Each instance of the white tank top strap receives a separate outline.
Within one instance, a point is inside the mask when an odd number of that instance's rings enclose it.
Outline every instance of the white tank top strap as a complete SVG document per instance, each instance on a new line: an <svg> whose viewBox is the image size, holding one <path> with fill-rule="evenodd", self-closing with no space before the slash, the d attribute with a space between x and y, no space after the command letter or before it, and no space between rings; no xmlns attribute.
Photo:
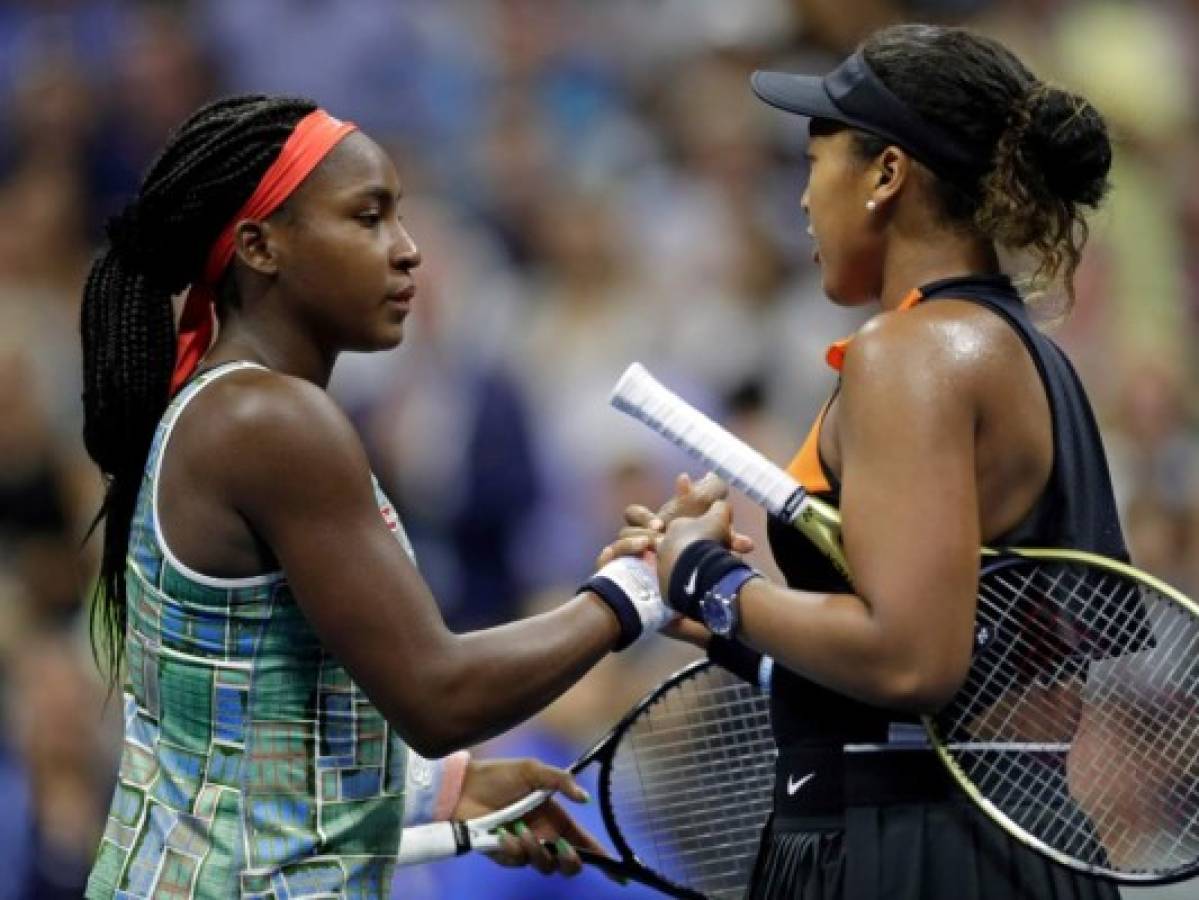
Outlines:
<svg viewBox="0 0 1199 900"><path fill-rule="evenodd" d="M164 446L175 421L184 409L201 390L223 376L247 369L267 370L267 367L258 363L242 360L238 360L223 364L196 375L188 381L171 401L159 427L167 429L161 445Z"/></svg>
<svg viewBox="0 0 1199 900"><path fill-rule="evenodd" d="M172 431L180 416L193 399L206 387L225 375L248 369L268 370L265 366L244 360L226 363L198 375L188 382L172 401L160 423L151 458L148 462L151 479L151 499L155 536L159 550L172 567L188 579L205 586L221 589L259 586L283 579L282 570L251 576L235 578L219 578L196 572L180 560L169 547L164 535L159 507L159 491L162 463Z"/></svg>

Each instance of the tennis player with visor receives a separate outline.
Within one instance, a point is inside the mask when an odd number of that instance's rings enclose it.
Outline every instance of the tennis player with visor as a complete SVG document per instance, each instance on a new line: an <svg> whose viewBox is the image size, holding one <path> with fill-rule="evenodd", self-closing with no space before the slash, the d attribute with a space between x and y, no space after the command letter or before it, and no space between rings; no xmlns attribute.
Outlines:
<svg viewBox="0 0 1199 900"><path fill-rule="evenodd" d="M808 540L781 519L769 521L770 545L787 585L763 578L723 545L731 513L721 500L697 518L632 506L626 514L632 529L662 526L658 570L668 603L687 617L676 633L706 648L713 660L770 687L773 728L779 749L772 816L765 830L748 895L755 900L1057 900L1117 897L1116 888L1054 864L1006 835L963 796L927 745L916 714L941 707L961 685L971 661L980 545L1070 547L1127 560L1100 435L1082 385L1063 352L1035 326L1024 297L1001 265L1001 251L1032 267L1036 284L1062 283L1068 296L1086 233L1083 212L1101 203L1112 152L1104 120L1085 99L1042 82L996 41L959 29L905 24L878 32L826 77L759 71L751 79L755 95L781 111L809 118L809 175L800 205L809 221L826 294L836 304L879 310L852 338L830 346L826 363L839 373L839 383L787 469L811 494L839 506L852 587Z"/></svg>

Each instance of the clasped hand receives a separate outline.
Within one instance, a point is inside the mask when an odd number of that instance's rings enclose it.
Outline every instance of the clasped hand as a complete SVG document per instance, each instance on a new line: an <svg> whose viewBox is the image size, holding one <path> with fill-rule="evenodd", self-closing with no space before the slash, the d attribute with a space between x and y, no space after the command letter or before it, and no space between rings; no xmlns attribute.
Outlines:
<svg viewBox="0 0 1199 900"><path fill-rule="evenodd" d="M753 540L733 529L731 509L726 501L728 484L712 473L693 483L686 473L677 477L674 495L655 512L642 505L631 505L624 510L625 525L614 542L603 548L596 562L600 566L621 555L639 556L647 552L656 552L658 574L663 596L667 594L671 573L680 555L690 544L700 540L713 540L724 544L735 552L748 553L754 549ZM678 619L662 630L668 636L705 647L711 634L699 624L685 619Z"/></svg>

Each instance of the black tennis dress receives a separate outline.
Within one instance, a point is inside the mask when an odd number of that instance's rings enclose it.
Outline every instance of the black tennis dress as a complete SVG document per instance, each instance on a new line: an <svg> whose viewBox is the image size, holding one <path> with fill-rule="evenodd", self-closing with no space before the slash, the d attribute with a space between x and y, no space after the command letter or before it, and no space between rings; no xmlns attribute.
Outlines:
<svg viewBox="0 0 1199 900"><path fill-rule="evenodd" d="M779 750L773 814L765 829L747 898L760 900L1117 900L1116 887L1071 871L1021 846L976 810L923 743L923 730L915 717L867 705L820 686L776 665L770 676L772 723ZM1054 464L1045 492L1023 522L993 543L997 546L1061 546L1127 559L1100 436L1081 383L1061 349L1034 328L1019 294L1005 276L974 276L937 281L912 292L904 307L945 297L973 302L990 309L1017 331L1035 362L1047 392L1053 420ZM803 590L845 592L851 589L804 537L789 524L773 519L768 523L772 552L790 587ZM791 470L807 488L823 489L823 498L837 504L837 482L818 459L819 420ZM711 658L753 680L761 658L737 643L714 640ZM802 457L806 452L825 478L803 478Z"/></svg>

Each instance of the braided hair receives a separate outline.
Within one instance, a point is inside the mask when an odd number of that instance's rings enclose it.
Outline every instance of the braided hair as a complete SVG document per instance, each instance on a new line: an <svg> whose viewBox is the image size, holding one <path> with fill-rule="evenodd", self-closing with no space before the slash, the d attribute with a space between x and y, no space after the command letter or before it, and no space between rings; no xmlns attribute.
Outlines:
<svg viewBox="0 0 1199 900"><path fill-rule="evenodd" d="M217 101L198 110L174 132L144 178L136 199L107 225L109 245L93 262L84 287L81 314L83 368L84 444L105 480L105 496L88 536L104 521L101 569L91 608L92 651L115 685L123 650L126 615L125 562L134 510L155 429L168 404L176 348L172 298L200 276L211 244L253 191L299 121L317 106L303 99L242 96Z"/></svg>

